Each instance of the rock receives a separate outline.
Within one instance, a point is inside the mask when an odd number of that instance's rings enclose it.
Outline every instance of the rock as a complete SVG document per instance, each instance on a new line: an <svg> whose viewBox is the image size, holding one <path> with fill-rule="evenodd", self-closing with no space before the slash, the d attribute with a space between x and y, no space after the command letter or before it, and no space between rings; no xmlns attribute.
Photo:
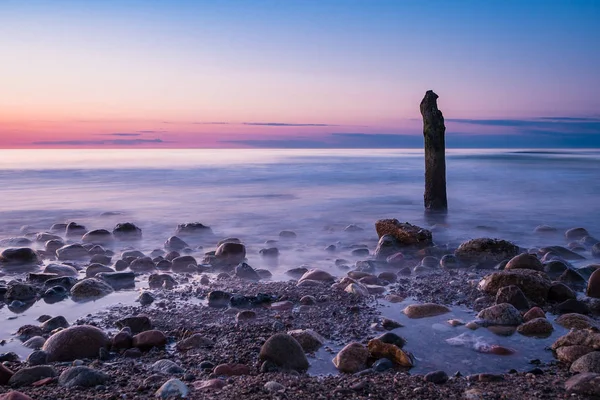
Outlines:
<svg viewBox="0 0 600 400"><path fill-rule="evenodd" d="M590 347L578 345L572 345L570 346L564 346L560 347L555 350L557 359L568 364L572 363L584 355L595 350Z"/></svg>
<svg viewBox="0 0 600 400"><path fill-rule="evenodd" d="M521 325L517 328L517 332L529 336L548 336L552 333L554 329L551 323L545 318L535 318Z"/></svg>
<svg viewBox="0 0 600 400"><path fill-rule="evenodd" d="M584 277L577 271L570 268L566 270L559 276L558 281L563 282L567 284L572 287L579 289L583 289L586 285L586 281Z"/></svg>
<svg viewBox="0 0 600 400"><path fill-rule="evenodd" d="M296 330L288 331L288 334L298 341L298 342L302 347L305 352L309 353L316 352L324 343L325 339L315 331L311 329L298 329Z"/></svg>
<svg viewBox="0 0 600 400"><path fill-rule="evenodd" d="M517 269L513 270L499 271L486 276L480 281L479 286L480 290L491 295L496 295L501 288L512 285L518 286L527 297L529 299L537 303L543 303L546 301L551 283L547 276L542 272L525 269Z"/></svg>
<svg viewBox="0 0 600 400"><path fill-rule="evenodd" d="M47 333L54 331L55 329L62 328L68 328L69 324L65 318L66 317L60 316L56 316L45 321L41 326L42 330Z"/></svg>
<svg viewBox="0 0 600 400"><path fill-rule="evenodd" d="M191 223L186 223L178 225L176 231L176 236L195 238L211 238L215 235L210 227L198 222Z"/></svg>
<svg viewBox="0 0 600 400"><path fill-rule="evenodd" d="M549 289L548 296L548 301L551 302L558 303L563 302L570 299L576 299L576 293L570 288L566 285L560 282L553 282Z"/></svg>
<svg viewBox="0 0 600 400"><path fill-rule="evenodd" d="M25 247L31 245L33 242L29 238L25 237L12 237L10 238L1 239L0 242L0 247Z"/></svg>
<svg viewBox="0 0 600 400"><path fill-rule="evenodd" d="M46 352L41 350L35 350L28 356L26 361L29 366L31 366L44 365L48 363L48 356Z"/></svg>
<svg viewBox="0 0 600 400"><path fill-rule="evenodd" d="M600 258L600 243L597 243L592 246L591 251L592 256L596 258Z"/></svg>
<svg viewBox="0 0 600 400"><path fill-rule="evenodd" d="M486 308L478 313L477 318L484 320L487 324L496 325L518 325L522 323L522 318L520 313L513 305L506 303L502 303Z"/></svg>
<svg viewBox="0 0 600 400"><path fill-rule="evenodd" d="M153 274L148 277L148 283L150 288L157 289L162 288L167 289L171 289L178 285L175 280L171 275L167 274Z"/></svg>
<svg viewBox="0 0 600 400"><path fill-rule="evenodd" d="M433 245L432 236L430 231L408 223L402 223L395 219L384 219L376 221L375 225L376 231L380 239L385 235L390 235L395 238L399 245L403 247L408 247L425 248Z"/></svg>
<svg viewBox="0 0 600 400"><path fill-rule="evenodd" d="M574 376L568 379L565 383L565 388L567 392L572 393L591 396L600 396L600 374L594 373L583 373Z"/></svg>
<svg viewBox="0 0 600 400"><path fill-rule="evenodd" d="M250 369L247 365L230 363L231 364L221 364L215 367L214 372L213 370L213 375L218 376L235 376L250 375Z"/></svg>
<svg viewBox="0 0 600 400"><path fill-rule="evenodd" d="M218 290L213 291L209 292L207 298L209 307L223 308L228 306L232 295L226 292Z"/></svg>
<svg viewBox="0 0 600 400"><path fill-rule="evenodd" d="M74 222L70 222L66 227L65 230L65 234L66 236L71 238L76 237L81 237L86 233L87 229L82 225L80 225Z"/></svg>
<svg viewBox="0 0 600 400"><path fill-rule="evenodd" d="M451 311L448 307L441 305L433 303L424 303L422 304L412 304L408 306L403 310L404 314L413 319L420 318L431 317L447 313Z"/></svg>
<svg viewBox="0 0 600 400"><path fill-rule="evenodd" d="M600 373L600 351L592 351L582 356L574 361L569 370L573 373Z"/></svg>
<svg viewBox="0 0 600 400"><path fill-rule="evenodd" d="M251 310L245 310L238 312L236 315L236 322L238 323L242 323L256 319L256 312L255 312Z"/></svg>
<svg viewBox="0 0 600 400"><path fill-rule="evenodd" d="M325 271L318 269L310 269L299 279L299 283L300 282L307 280L323 282L333 282L335 279L332 275Z"/></svg>
<svg viewBox="0 0 600 400"><path fill-rule="evenodd" d="M90 257L88 250L80 244L70 244L62 247L56 250L57 258L62 261L73 260L81 260L86 259Z"/></svg>
<svg viewBox="0 0 600 400"><path fill-rule="evenodd" d="M582 228L574 228L567 230L565 233L565 238L568 240L579 240L585 237L585 236L589 236L589 234L586 229Z"/></svg>
<svg viewBox="0 0 600 400"><path fill-rule="evenodd" d="M600 325L593 319L585 315L580 314L576 313L567 313L559 316L555 321L558 324L568 329L578 329L576 330L585 329L600 329Z"/></svg>
<svg viewBox="0 0 600 400"><path fill-rule="evenodd" d="M274 310L279 311L285 311L292 310L294 307L294 303L290 301L282 301L278 302L271 303L270 309Z"/></svg>
<svg viewBox="0 0 600 400"><path fill-rule="evenodd" d="M149 305L153 303L155 299L153 295L149 292L142 292L136 301L137 301L143 306Z"/></svg>
<svg viewBox="0 0 600 400"><path fill-rule="evenodd" d="M442 384L447 382L449 378L447 374L443 371L436 371L428 373L423 377L426 382L430 382L436 384Z"/></svg>
<svg viewBox="0 0 600 400"><path fill-rule="evenodd" d="M44 247L45 251L51 254L56 254L56 251L62 247L66 245L65 244L62 240L54 239L56 240L50 240L46 242L45 243Z"/></svg>
<svg viewBox="0 0 600 400"><path fill-rule="evenodd" d="M59 385L70 388L77 387L85 387L83 388L93 387L104 384L109 379L108 375L101 371L83 366L76 366L67 369L61 373L58 381Z"/></svg>
<svg viewBox="0 0 600 400"><path fill-rule="evenodd" d="M559 276L563 273L568 269L569 269L569 265L564 261L558 260L551 260L553 261L549 261L544 264L544 271L551 276L555 277Z"/></svg>
<svg viewBox="0 0 600 400"><path fill-rule="evenodd" d="M38 265L42 263L42 262L38 255L35 251L30 248L22 247L24 248L10 248L6 249L0 253L0 268L4 267L21 266Z"/></svg>
<svg viewBox="0 0 600 400"><path fill-rule="evenodd" d="M259 253L262 257L269 258L276 258L279 256L279 252L278 248L274 247L269 247L271 248L264 248L259 251Z"/></svg>
<svg viewBox="0 0 600 400"><path fill-rule="evenodd" d="M91 358L97 358L101 348L107 348L109 344L109 340L106 334L101 330L93 326L87 325L78 325L61 330L48 338L42 348L48 355L48 362L63 361L71 361L76 359Z"/></svg>
<svg viewBox="0 0 600 400"><path fill-rule="evenodd" d="M142 230L133 223L125 222L127 223L120 223L115 226L112 232L113 236L117 239L123 241L136 240L140 240L142 237Z"/></svg>
<svg viewBox="0 0 600 400"><path fill-rule="evenodd" d="M135 287L135 274L132 272L104 272L96 274L96 278L101 280L107 283L112 289L117 290Z"/></svg>
<svg viewBox="0 0 600 400"><path fill-rule="evenodd" d="M181 256L174 258L171 262L171 268L173 272L177 273L196 272L198 263L196 259L192 256L188 255L183 255L185 256Z"/></svg>
<svg viewBox="0 0 600 400"><path fill-rule="evenodd" d="M152 324L150 320L147 316L143 315L136 316L131 316L120 319L115 324L118 328L122 329L126 327L129 328L132 333L135 334L151 330L152 328Z"/></svg>
<svg viewBox="0 0 600 400"><path fill-rule="evenodd" d="M164 249L171 251L179 251L189 247L189 245L184 241L178 237L176 236L170 236L172 237L168 238L164 245Z"/></svg>
<svg viewBox="0 0 600 400"><path fill-rule="evenodd" d="M146 255L142 252L138 250L126 250L121 253L121 259L125 260L126 259L131 257L136 258L146 257L144 256Z"/></svg>
<svg viewBox="0 0 600 400"><path fill-rule="evenodd" d="M86 277L89 278L95 277L97 274L102 273L110 273L115 272L113 269L107 266L100 264L90 264L86 269Z"/></svg>
<svg viewBox="0 0 600 400"><path fill-rule="evenodd" d="M392 361L397 365L403 367L409 367L409 368L413 366L413 362L410 356L401 349L393 344L386 343L378 339L373 339L368 342L367 348L369 352L372 357L377 359L382 358L386 358Z"/></svg>
<svg viewBox="0 0 600 400"><path fill-rule="evenodd" d="M210 348L214 346L214 342L210 339L199 333L197 333L181 341L177 344L177 348L181 351L185 351L193 349L204 348Z"/></svg>
<svg viewBox="0 0 600 400"><path fill-rule="evenodd" d="M14 372L2 364L0 364L0 386L2 386L7 385L10 379L14 374Z"/></svg>
<svg viewBox="0 0 600 400"><path fill-rule="evenodd" d="M21 369L14 374L9 380L8 384L13 387L28 386L42 379L47 378L52 378L57 375L56 370L50 366L45 365L41 366L26 367Z"/></svg>
<svg viewBox="0 0 600 400"><path fill-rule="evenodd" d="M301 266L302 267L298 267L290 269L286 271L286 274L294 278L299 278L303 276L308 270L308 268Z"/></svg>
<svg viewBox="0 0 600 400"><path fill-rule="evenodd" d="M148 330L138 334L133 337L133 346L142 350L149 350L154 347L164 347L167 343L167 339L163 332L156 330Z"/></svg>
<svg viewBox="0 0 600 400"><path fill-rule="evenodd" d="M165 399L163 400L178 398L186 398L189 393L189 389L181 380L177 379L171 379L166 382L156 391L155 396L156 398Z"/></svg>
<svg viewBox="0 0 600 400"><path fill-rule="evenodd" d="M34 336L23 343L23 346L28 348L38 350L36 349L41 349L45 342L44 338L40 336Z"/></svg>
<svg viewBox="0 0 600 400"><path fill-rule="evenodd" d="M97 229L88 232L84 234L81 240L83 243L104 244L108 244L112 242L113 238L112 233L104 229Z"/></svg>
<svg viewBox="0 0 600 400"><path fill-rule="evenodd" d="M129 264L129 268L134 272L150 272L155 270L156 266L153 260L149 257L141 257L134 260Z"/></svg>
<svg viewBox="0 0 600 400"><path fill-rule="evenodd" d="M281 392L285 391L286 387L281 384L277 382L273 381L268 381L264 386L265 390L272 393Z"/></svg>
<svg viewBox="0 0 600 400"><path fill-rule="evenodd" d="M217 262L221 265L228 266L232 266L237 265L243 262L245 258L246 254L246 250L245 246L241 243L227 242L220 245L216 250L215 255Z"/></svg>
<svg viewBox="0 0 600 400"><path fill-rule="evenodd" d="M514 285L511 285L500 288L497 293L495 302L498 304L507 303L512 305L519 310L524 310L530 308L528 300L525 295L519 287Z"/></svg>
<svg viewBox="0 0 600 400"><path fill-rule="evenodd" d="M265 342L261 348L259 356L261 361L270 361L279 367L286 369L301 371L308 369L309 364L302 347L298 341L291 336L283 333L279 333L272 336Z"/></svg>
<svg viewBox="0 0 600 400"><path fill-rule="evenodd" d="M218 379L209 379L211 380L203 381L198 381L194 383L194 387L196 391L204 392L205 391L216 390L220 390L226 386L226 382L224 380Z"/></svg>
<svg viewBox="0 0 600 400"><path fill-rule="evenodd" d="M589 297L596 298L600 298L600 269L598 269L593 272L590 277L587 285L586 294Z"/></svg>
<svg viewBox="0 0 600 400"><path fill-rule="evenodd" d="M166 374L166 375L179 374L184 372L184 369L182 368L174 362L170 360L166 359L162 359L157 361L152 364L152 370L156 372Z"/></svg>
<svg viewBox="0 0 600 400"><path fill-rule="evenodd" d="M0 400L33 400L33 399L25 394L18 391L9 391L9 392L2 394L0 394Z"/></svg>
<svg viewBox="0 0 600 400"><path fill-rule="evenodd" d="M510 242L503 240L487 238L478 238L462 243L456 250L454 254L460 262L466 265L492 266L506 259L513 258L519 254L519 247Z"/></svg>
<svg viewBox="0 0 600 400"><path fill-rule="evenodd" d="M366 286L359 283L354 282L347 285L344 290L345 292L356 295L362 297L368 297L370 294L368 289Z"/></svg>
<svg viewBox="0 0 600 400"><path fill-rule="evenodd" d="M556 255L565 260L583 260L586 258L564 247L560 246L547 246L549 247L544 247L539 250L539 254L544 254L551 253Z"/></svg>
<svg viewBox="0 0 600 400"><path fill-rule="evenodd" d="M332 361L335 366L339 371L347 373L355 373L364 370L366 367L366 363L369 356L369 351L366 347L359 343L354 342L345 346L335 357Z"/></svg>
<svg viewBox="0 0 600 400"><path fill-rule="evenodd" d="M113 292L113 288L109 284L102 280L94 278L89 278L81 281L77 283L72 287L70 292L71 296L74 301L79 302L94 300L105 296Z"/></svg>
<svg viewBox="0 0 600 400"><path fill-rule="evenodd" d="M577 300L573 299L569 299L557 305L555 309L558 314L573 313L585 314L589 314L590 310L588 306L584 302Z"/></svg>
<svg viewBox="0 0 600 400"><path fill-rule="evenodd" d="M566 346L575 346L573 345L590 347L594 350L600 350L600 333L589 329L584 330L572 330L566 334L558 338L551 346L552 350L556 350L561 347Z"/></svg>
<svg viewBox="0 0 600 400"><path fill-rule="evenodd" d="M506 270L517 269L529 269L537 271L543 271L544 267L539 259L533 254L524 253L516 256L509 260L504 269Z"/></svg>
<svg viewBox="0 0 600 400"><path fill-rule="evenodd" d="M256 281L260 280L260 277L256 271L249 265L243 262L241 263L235 267L235 274L238 278Z"/></svg>
<svg viewBox="0 0 600 400"><path fill-rule="evenodd" d="M111 347L113 351L116 351L130 349L133 345L133 339L131 331L129 328L125 328L118 332L112 339L112 345Z"/></svg>
<svg viewBox="0 0 600 400"><path fill-rule="evenodd" d="M523 319L526 322L530 321L537 318L545 318L545 314L543 310L541 308L537 307L533 307L528 311L524 314Z"/></svg>
<svg viewBox="0 0 600 400"><path fill-rule="evenodd" d="M374 253L375 259L380 260L386 260L389 264L398 264L402 262L404 258L399 256L401 248L400 242L392 235L387 234L382 236L379 240L376 248ZM391 263L388 261L388 257L392 261ZM368 248L367 250L367 256L368 254Z"/></svg>
<svg viewBox="0 0 600 400"><path fill-rule="evenodd" d="M441 258L440 262L440 266L445 269L456 269L460 267L460 263L457 257L451 254L446 254Z"/></svg>
<svg viewBox="0 0 600 400"><path fill-rule="evenodd" d="M379 372L383 372L391 369L394 368L394 363L390 360L386 358L382 358L373 363L372 368L374 371Z"/></svg>
<svg viewBox="0 0 600 400"><path fill-rule="evenodd" d="M4 296L8 300L14 300L25 301L30 300L35 298L37 294L35 287L31 285L23 283L13 282L15 283L10 283Z"/></svg>
<svg viewBox="0 0 600 400"><path fill-rule="evenodd" d="M46 273L55 274L58 276L66 276L77 277L78 273L77 269L71 266L62 264L50 264L45 267L43 272Z"/></svg>

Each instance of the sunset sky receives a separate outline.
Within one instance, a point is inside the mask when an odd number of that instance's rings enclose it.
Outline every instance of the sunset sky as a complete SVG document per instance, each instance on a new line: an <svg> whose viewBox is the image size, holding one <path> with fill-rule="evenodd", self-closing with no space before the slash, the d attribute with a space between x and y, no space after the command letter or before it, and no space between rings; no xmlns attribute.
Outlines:
<svg viewBox="0 0 600 400"><path fill-rule="evenodd" d="M450 147L600 147L600 0L508 0L502 1L462 0L208 0L204 1L164 0L0 0L0 148L59 147L417 147L422 145L419 103L428 88L439 94L439 106L447 120L447 142Z"/></svg>

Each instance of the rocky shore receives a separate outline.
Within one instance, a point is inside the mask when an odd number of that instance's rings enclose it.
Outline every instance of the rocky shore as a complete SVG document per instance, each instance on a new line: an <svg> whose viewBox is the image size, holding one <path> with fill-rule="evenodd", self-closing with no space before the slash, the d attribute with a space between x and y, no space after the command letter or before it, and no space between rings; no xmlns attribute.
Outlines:
<svg viewBox="0 0 600 400"><path fill-rule="evenodd" d="M3 339L2 347L17 343L25 357L9 351L0 354L0 399L120 399L175 398L206 399L454 398L459 399L578 399L600 397L600 271L600 243L583 228L569 229L558 243L556 231L544 225L535 229L546 247L524 249L511 242L493 238L477 238L456 245L434 241L435 226L430 230L395 220L376 221L377 246L354 244L328 246L322 253L332 266L327 269L306 265L290 267L285 272L286 280L272 280L272 271L249 266L246 253L253 250L264 259L276 261L281 251L291 249L297 233L282 230L278 235L287 247L268 240L263 248L250 250L237 238L218 238L208 226L198 223L181 224L162 247L147 252L139 248L143 230L131 223L119 224L112 229L88 230L78 223L56 224L45 232L23 230L23 236L0 239L1 307L18 317L39 301L52 306L52 314L40 315ZM61 306L74 301L84 305L128 292L137 298L128 304L113 304L105 309L73 319ZM551 361L541 356L523 361L524 350L550 338ZM471 370L467 360L478 357L490 358L486 371ZM443 356L450 353L448 368L428 370L422 367ZM412 343L417 325L424 345ZM345 231L363 229L350 224ZM434 336L444 347L434 347Z"/></svg>

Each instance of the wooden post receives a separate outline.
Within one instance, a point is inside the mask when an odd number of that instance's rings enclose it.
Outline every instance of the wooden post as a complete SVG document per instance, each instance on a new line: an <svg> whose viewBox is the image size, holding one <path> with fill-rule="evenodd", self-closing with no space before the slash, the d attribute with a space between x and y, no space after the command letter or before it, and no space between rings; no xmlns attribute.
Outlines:
<svg viewBox="0 0 600 400"><path fill-rule="evenodd" d="M444 119L442 113L437 106L437 101L438 95L428 89L420 105L420 111L423 118L424 149L425 151L425 181L424 204L426 211L443 212L447 211L446 175L445 158L445 130Z"/></svg>

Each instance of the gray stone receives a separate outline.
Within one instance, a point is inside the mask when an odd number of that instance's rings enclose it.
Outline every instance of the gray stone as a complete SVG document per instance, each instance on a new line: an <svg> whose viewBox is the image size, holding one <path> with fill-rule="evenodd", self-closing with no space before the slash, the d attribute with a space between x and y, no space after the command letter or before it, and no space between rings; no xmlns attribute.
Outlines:
<svg viewBox="0 0 600 400"><path fill-rule="evenodd" d="M259 356L261 361L270 361L281 368L299 371L304 371L309 368L309 364L302 347L298 341L291 336L283 333L279 333L272 336L265 342L261 348Z"/></svg>
<svg viewBox="0 0 600 400"><path fill-rule="evenodd" d="M67 369L60 374L59 381L59 385L70 388L75 387L93 387L104 384L109 378L109 376L103 372L98 370L83 366L76 366Z"/></svg>
<svg viewBox="0 0 600 400"><path fill-rule="evenodd" d="M477 316L480 319L491 325L520 325L523 321L521 314L513 305L506 303L502 303L487 308L479 312Z"/></svg>
<svg viewBox="0 0 600 400"><path fill-rule="evenodd" d="M75 284L71 289L71 296L74 301L80 302L94 300L105 296L113 292L113 288L109 284L102 280L94 278L89 278L81 281Z"/></svg>
<svg viewBox="0 0 600 400"><path fill-rule="evenodd" d="M42 379L51 377L55 377L57 374L56 370L53 367L45 365L41 365L39 366L25 367L16 372L9 380L9 385L15 387L28 386Z"/></svg>

